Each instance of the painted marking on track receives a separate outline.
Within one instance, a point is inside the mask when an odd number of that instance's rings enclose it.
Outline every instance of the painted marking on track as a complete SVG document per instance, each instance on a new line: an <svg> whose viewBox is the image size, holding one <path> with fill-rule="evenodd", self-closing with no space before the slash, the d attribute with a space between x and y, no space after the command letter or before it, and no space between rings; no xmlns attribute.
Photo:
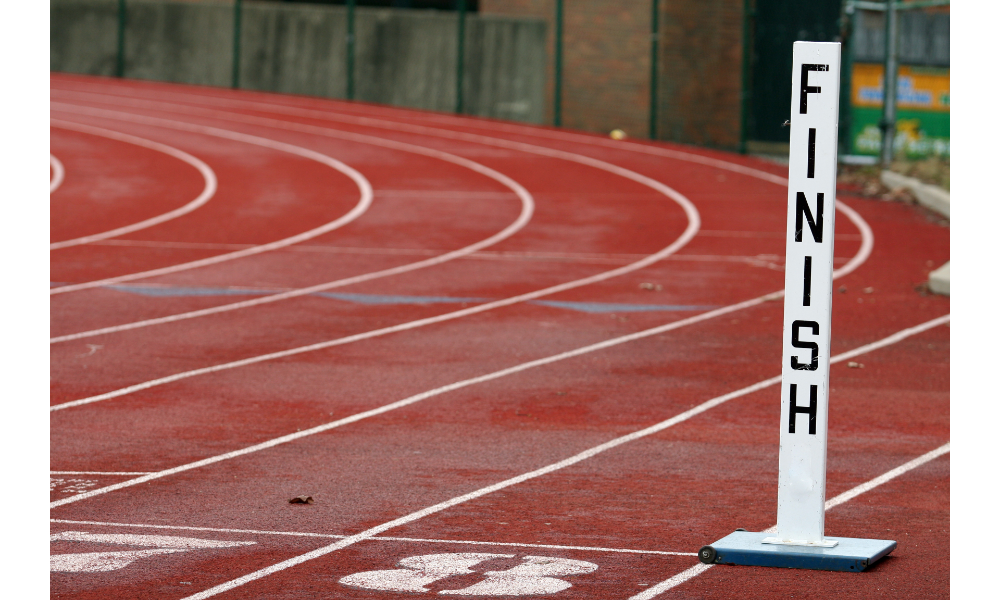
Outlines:
<svg viewBox="0 0 1000 600"><path fill-rule="evenodd" d="M141 559L159 555L176 553L185 551L174 549L150 549L143 550L58 554L50 555L50 572L77 573L88 573L114 571L122 569Z"/></svg>
<svg viewBox="0 0 1000 600"><path fill-rule="evenodd" d="M50 194L54 193L60 186L63 183L65 175L65 170L64 166L58 158L51 154L50 155L50 165L52 172L52 176L50 182Z"/></svg>
<svg viewBox="0 0 1000 600"><path fill-rule="evenodd" d="M318 297L328 298L367 305L413 305L481 303L493 300L489 298L465 297L392 295L374 294L325 293L319 292L311 295ZM277 290L237 288L178 287L172 286L112 285L108 289L152 297L173 297L251 295L261 295L281 293ZM527 303L590 313L641 312L664 311L685 311L708 310L715 306L683 305L655 305L620 303L533 300Z"/></svg>
<svg viewBox="0 0 1000 600"><path fill-rule="evenodd" d="M330 167L350 178L358 187L361 192L359 202L346 214L317 228L277 241L230 253L162 268L51 289L49 294L58 294L92 288L114 283L157 276L220 263L273 250L313 238L334 230L353 221L364 213L372 203L373 195L371 186L367 179L353 168L324 154L295 145L232 131L210 127L199 126L163 119L145 118L136 120L149 125L182 130L260 146L296 155ZM49 108L54 111L70 109L75 114L89 114L92 110L53 102ZM127 116L115 112L98 110L96 116L128 121Z"/></svg>
<svg viewBox="0 0 1000 600"><path fill-rule="evenodd" d="M482 573L484 579L468 587L438 591L442 595L507 596L551 594L570 588L571 584L560 577L588 574L597 570L599 565L585 561L545 556L524 556L521 564L502 571L486 571ZM458 575L466 575L476 573L472 568L484 562L505 558L514 558L512 554L452 553L416 556L405 558L398 562L401 569L370 571L349 575L340 579L339 583L346 586L372 590L402 592L429 592L427 585Z"/></svg>
<svg viewBox="0 0 1000 600"><path fill-rule="evenodd" d="M100 233L76 238L50 244L50 250L59 249L111 238L147 228L171 220L193 211L205 204L214 196L218 186L217 179L213 170L201 160L179 149L157 142L107 129L74 123L57 119L50 119L50 125L54 127L112 139L155 150L180 160L196 168L205 180L205 186L201 193L192 201L176 209L136 223Z"/></svg>
<svg viewBox="0 0 1000 600"><path fill-rule="evenodd" d="M56 478L50 477L50 492L57 492L65 494L78 494L84 492L89 489L97 486L100 482L99 480L74 478Z"/></svg>
<svg viewBox="0 0 1000 600"><path fill-rule="evenodd" d="M495 251L483 250L461 257L465 260L487 260L575 262L585 264L626 264L646 256L641 254L552 252L510 251ZM373 247L348 247L325 245L297 245L280 249L275 252L297 252L366 255L382 255L397 256L401 255L434 256L441 254L444 250ZM205 249L237 249L254 247L248 244L154 241L144 240L107 240L93 245L164 248ZM737 262L755 266L766 266L770 263L783 263L785 257L772 254L761 254L753 256L676 254L664 259L672 262L683 261L706 262ZM849 259L835 256L834 264L845 264ZM843 236L861 242L862 235L850 234ZM705 233L701 229L697 235L701 236Z"/></svg>
<svg viewBox="0 0 1000 600"><path fill-rule="evenodd" d="M869 481L859 485L825 502L825 510L829 510L881 485L901 475L943 455L950 452L950 441L940 447L883 474ZM668 591L701 574L714 566L702 563L698 564L629 598L628 600L649 600ZM776 533L776 524L764 531L768 533Z"/></svg>
<svg viewBox="0 0 1000 600"><path fill-rule="evenodd" d="M252 541L231 541L156 535L114 534L96 534L78 531L67 531L50 535L50 542L62 541L100 543L150 547L153 549L121 551L53 554L50 558L50 572L90 573L120 570L141 559L161 555L200 549L212 549L236 547L257 544Z"/></svg>
<svg viewBox="0 0 1000 600"><path fill-rule="evenodd" d="M581 546L485 541L455 540L378 536L373 536L370 541L409 542L458 545L474 545L549 549L631 554L673 556L697 556L696 552L680 552ZM299 532L219 528L188 526L177 526L157 524L136 524L109 522L50 519L51 523L75 525L94 525L108 527L121 527L230 533L338 539L349 537L341 534L324 534L308 532Z"/></svg>
<svg viewBox="0 0 1000 600"><path fill-rule="evenodd" d="M190 596L187 600L201 600L341 549L372 538L383 532L506 488L573 465L621 445L655 434L736 398L758 391L780 383L780 375L733 392L714 398L675 416L654 425L614 439L563 460L451 499L368 529L329 545L248 574ZM91 497L160 477L202 466L290 441L293 436L285 436L266 443L164 471L154 476L139 478L88 493L87 497ZM888 337L831 358L831 364L868 352L885 347L932 328L950 322L950 314L898 332ZM50 509L72 502L85 496L80 496L50 503Z"/></svg>

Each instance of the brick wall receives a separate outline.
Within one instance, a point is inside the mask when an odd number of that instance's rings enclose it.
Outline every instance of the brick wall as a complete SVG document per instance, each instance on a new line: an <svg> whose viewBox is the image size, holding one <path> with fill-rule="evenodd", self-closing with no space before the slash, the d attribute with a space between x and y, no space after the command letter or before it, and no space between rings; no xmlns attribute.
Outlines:
<svg viewBox="0 0 1000 600"><path fill-rule="evenodd" d="M743 0L661 0L657 138L735 150L739 146ZM633 137L647 138L649 130L651 0L564 0L564 37L562 126L588 131L605 133L619 127ZM546 123L553 123L555 0L480 0L480 13L538 17L547 21L548 66L546 90Z"/></svg>
<svg viewBox="0 0 1000 600"><path fill-rule="evenodd" d="M562 124L566 127L588 131L606 133L618 127L635 137L646 137L648 132L650 55L649 39L651 12L649 1L566 0L564 4L563 53ZM547 23L548 71L546 95L546 123L553 123L555 10L555 0L480 0L481 14L500 14L512 16L531 16L545 19Z"/></svg>
<svg viewBox="0 0 1000 600"><path fill-rule="evenodd" d="M661 2L664 12L661 17L662 60L660 94L661 100L659 134L660 139L731 149L738 149L740 138L740 106L742 71L743 0L689 0L681 2L668 0Z"/></svg>

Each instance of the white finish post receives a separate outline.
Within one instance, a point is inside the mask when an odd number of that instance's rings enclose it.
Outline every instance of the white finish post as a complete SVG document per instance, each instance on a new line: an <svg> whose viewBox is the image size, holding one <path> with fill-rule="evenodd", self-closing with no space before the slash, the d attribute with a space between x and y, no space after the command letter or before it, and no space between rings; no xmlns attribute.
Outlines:
<svg viewBox="0 0 1000 600"><path fill-rule="evenodd" d="M783 339L777 535L764 542L814 546L833 546L836 542L824 542L824 521L833 257L841 44L837 43L795 42L793 46L792 99L791 113Z"/></svg>

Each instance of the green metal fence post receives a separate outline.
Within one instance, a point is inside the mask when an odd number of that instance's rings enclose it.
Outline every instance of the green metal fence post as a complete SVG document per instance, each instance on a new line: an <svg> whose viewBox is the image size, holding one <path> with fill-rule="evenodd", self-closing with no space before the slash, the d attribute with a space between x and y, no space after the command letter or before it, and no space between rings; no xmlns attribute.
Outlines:
<svg viewBox="0 0 1000 600"><path fill-rule="evenodd" d="M554 125L558 128L562 123L561 115L562 79L563 26L563 0L556 0L555 63L554 102Z"/></svg>
<svg viewBox="0 0 1000 600"><path fill-rule="evenodd" d="M858 12L852 2L844 2L841 19L842 61L841 87L838 142L840 155L847 155L851 154L853 143L851 139L851 124L852 116L851 111L853 66L856 23Z"/></svg>
<svg viewBox="0 0 1000 600"><path fill-rule="evenodd" d="M654 141L657 137L658 67L659 15L659 0L652 0L651 31L651 57L649 123L649 138Z"/></svg>
<svg viewBox="0 0 1000 600"><path fill-rule="evenodd" d="M234 4L233 23L233 47L232 70L232 88L239 88L240 84L240 65L241 43L241 24L242 0L235 0Z"/></svg>
<svg viewBox="0 0 1000 600"><path fill-rule="evenodd" d="M888 167L894 156L894 145L895 133L898 62L897 57L897 25L896 0L887 0L886 4L885 39L885 58L883 78L883 115L880 124L882 131L881 163L883 167Z"/></svg>
<svg viewBox="0 0 1000 600"><path fill-rule="evenodd" d="M347 100L353 100L355 95L355 75L354 71L355 63L355 8L356 0L347 0L347 32L346 41L347 45L346 60L347 82Z"/></svg>
<svg viewBox="0 0 1000 600"><path fill-rule="evenodd" d="M465 33L466 7L466 0L457 0L458 4L457 43L457 61L456 84L456 107L455 112L459 114L463 113L464 109L464 99L463 95L464 73Z"/></svg>
<svg viewBox="0 0 1000 600"><path fill-rule="evenodd" d="M120 78L124 76L125 59L124 54L124 43L126 19L126 0L118 0L118 18L117 41L117 50L115 76Z"/></svg>
<svg viewBox="0 0 1000 600"><path fill-rule="evenodd" d="M740 129L739 150L740 154L746 154L748 137L750 96L750 68L753 49L753 44L750 38L752 32L750 22L754 15L752 0L743 0L742 46L741 77L740 112Z"/></svg>

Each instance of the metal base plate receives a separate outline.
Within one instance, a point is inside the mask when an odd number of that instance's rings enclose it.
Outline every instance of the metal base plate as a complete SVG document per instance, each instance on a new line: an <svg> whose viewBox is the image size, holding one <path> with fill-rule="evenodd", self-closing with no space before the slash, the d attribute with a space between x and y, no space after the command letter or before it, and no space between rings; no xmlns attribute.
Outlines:
<svg viewBox="0 0 1000 600"><path fill-rule="evenodd" d="M767 544L762 541L773 534L757 532L737 531L710 545L716 551L715 564L759 566L854 572L863 571L896 548L896 541L830 537L825 539L837 541L837 545L831 548Z"/></svg>

